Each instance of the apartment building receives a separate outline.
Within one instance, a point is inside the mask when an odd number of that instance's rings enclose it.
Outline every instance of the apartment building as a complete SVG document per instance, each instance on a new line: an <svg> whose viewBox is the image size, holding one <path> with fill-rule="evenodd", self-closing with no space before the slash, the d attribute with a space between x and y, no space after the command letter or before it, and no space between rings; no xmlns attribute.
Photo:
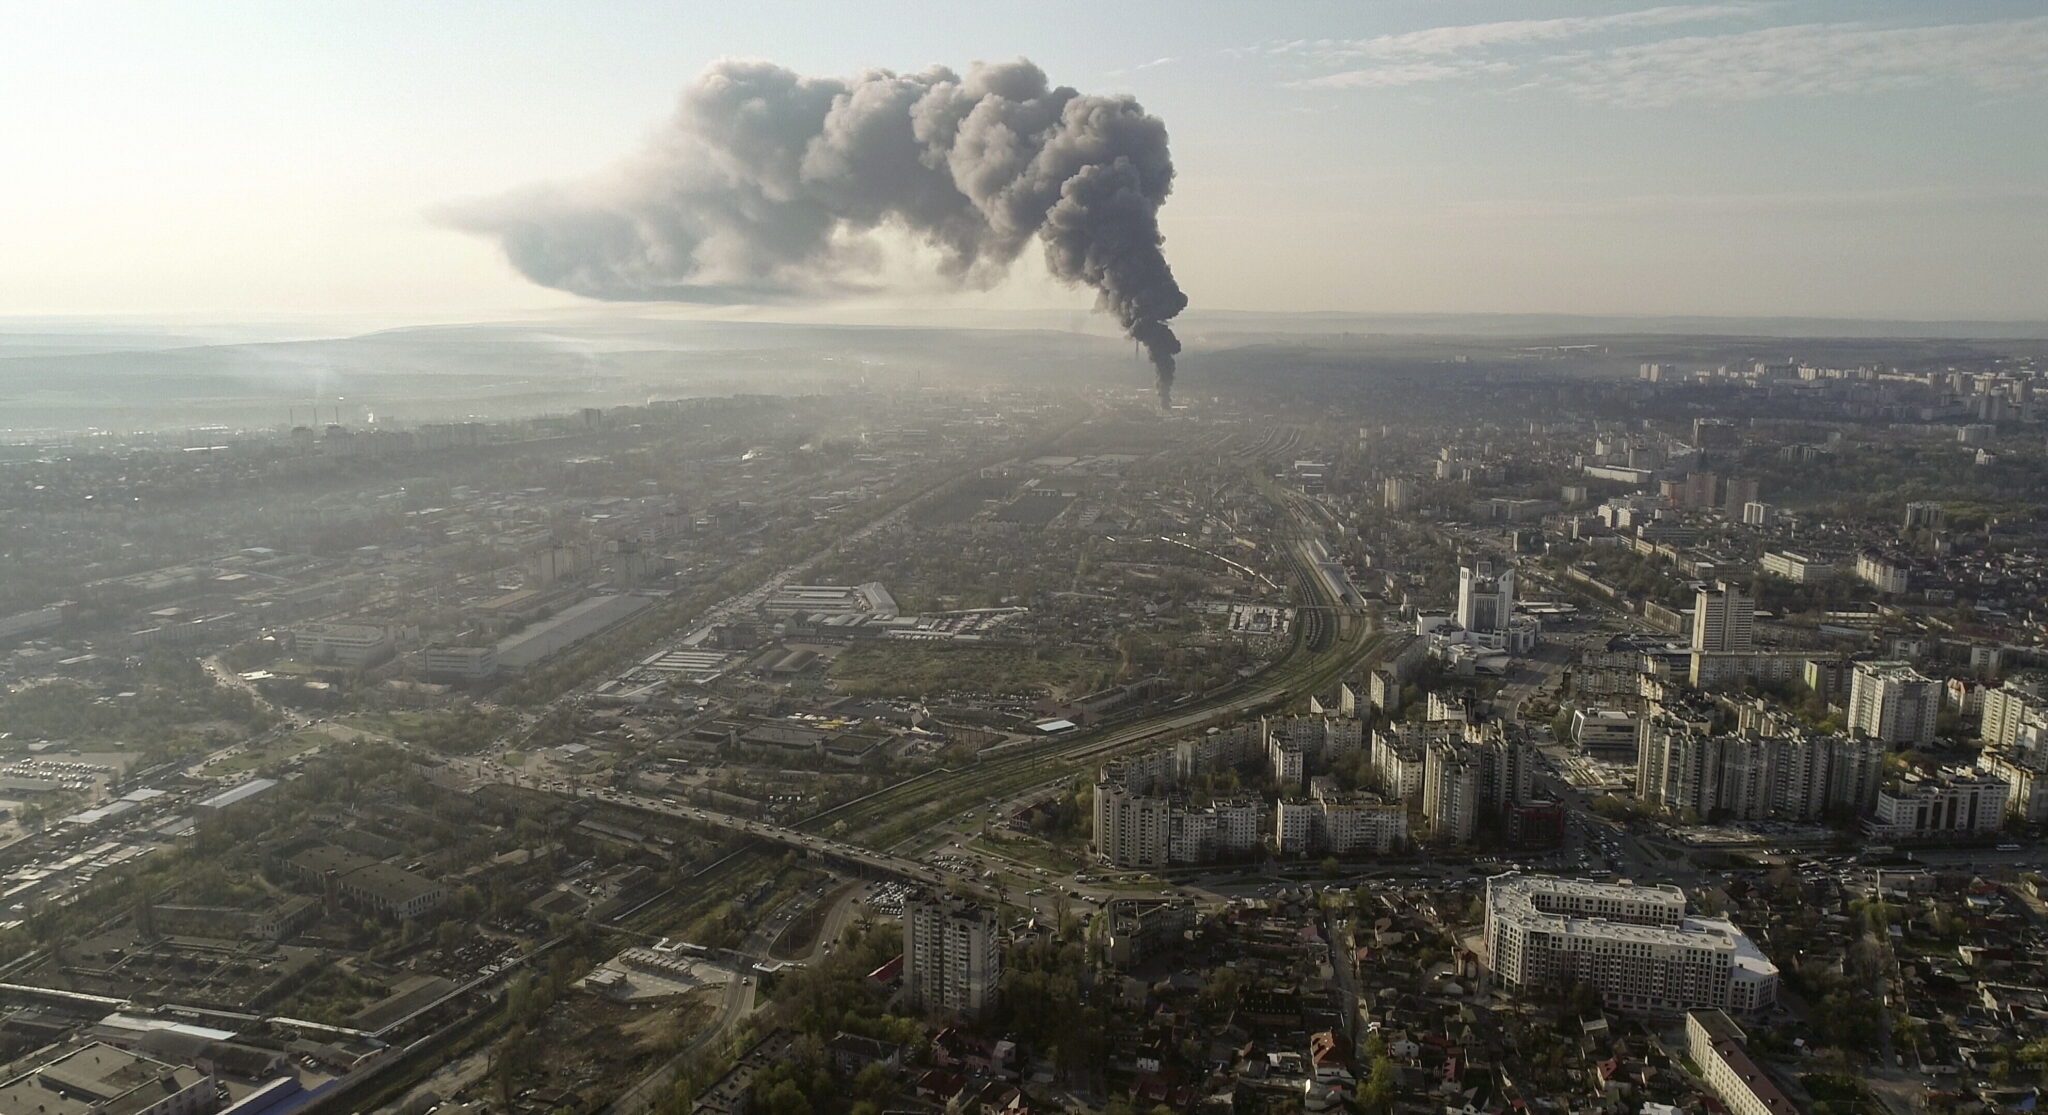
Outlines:
<svg viewBox="0 0 2048 1115"><path fill-rule="evenodd" d="M924 892L912 896L903 907L903 984L909 1003L914 1008L971 1019L982 1014L996 1001L1002 969L1001 937L998 914L994 909L952 895Z"/></svg>
<svg viewBox="0 0 2048 1115"><path fill-rule="evenodd" d="M1610 1008L1626 1013L1668 1015L1701 1007L1752 1012L1775 1003L1778 969L1730 921L1686 915L1684 893L1670 885L1641 887L1538 876L1504 875L1488 880L1485 931L1489 966L1500 983L1516 991L1561 990L1578 981L1592 984Z"/></svg>
<svg viewBox="0 0 2048 1115"><path fill-rule="evenodd" d="M1720 734L1695 724L1665 720L1646 734L1638 767L1637 798L1676 814L1706 819L1810 821L1833 813L1859 817L1874 807L1883 771L1885 745L1876 739L1810 735L1798 731L1769 737L1751 732Z"/></svg>
<svg viewBox="0 0 2048 1115"><path fill-rule="evenodd" d="M1731 1115L1798 1115L1799 1109L1781 1090L1766 1071L1751 1058L1746 1047L1746 1035L1724 1011L1711 1009L1687 1011L1687 1052L1702 1074L1704 1081Z"/></svg>
<svg viewBox="0 0 2048 1115"><path fill-rule="evenodd" d="M1852 671L1847 726L1851 735L1872 737L1894 746L1919 746L1933 743L1942 699L1942 686L1902 661L1856 662Z"/></svg>
<svg viewBox="0 0 2048 1115"><path fill-rule="evenodd" d="M1881 789L1872 815L1865 823L1865 832L1873 838L1886 840L1951 839L1993 834L2004 825L2011 786L2000 778L1958 767L1945 769L1931 776L1911 772L1898 786Z"/></svg>

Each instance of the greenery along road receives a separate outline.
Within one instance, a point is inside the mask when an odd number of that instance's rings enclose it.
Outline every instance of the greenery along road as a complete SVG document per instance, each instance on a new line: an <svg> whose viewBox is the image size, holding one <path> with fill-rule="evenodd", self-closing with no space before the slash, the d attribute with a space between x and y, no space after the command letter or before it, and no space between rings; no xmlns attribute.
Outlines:
<svg viewBox="0 0 2048 1115"><path fill-rule="evenodd" d="M1239 716L1282 708L1304 696L1321 692L1377 662L1391 640L1376 630L1369 617L1331 597L1326 584L1301 553L1300 542L1316 532L1302 506L1290 501L1298 529L1280 540L1300 615L1288 651L1254 676L1214 692L1187 707L1166 710L1127 724L1011 750L956 770L937 770L791 825L883 850L968 808L1085 771L1087 765L1152 743L1163 736L1187 733ZM761 872L772 861L765 852L739 853L692 879L691 896L679 894L640 913L635 922L649 927L695 905L743 875ZM621 1110L638 1110L656 1090L644 1081ZM723 1032L724 1025L713 1025L693 1045L701 1047Z"/></svg>
<svg viewBox="0 0 2048 1115"><path fill-rule="evenodd" d="M1279 540L1300 616L1288 651L1254 676L1211 693L1190 705L1158 712L1131 722L1008 750L960 768L933 771L795 823L790 827L884 850L967 809L1015 795L1052 781L1085 773L1092 764L1147 746L1165 736L1184 734L1238 717L1283 708L1302 697L1323 691L1376 662L1389 642L1366 616L1334 599L1322 578L1300 554L1299 543L1318 532L1310 512L1295 501L1286 501L1296 526ZM698 894L730 882L736 873L761 867L754 856L738 856L693 881ZM669 902L644 913L651 919L674 908ZM689 905L690 896L676 895L674 904Z"/></svg>
<svg viewBox="0 0 2048 1115"><path fill-rule="evenodd" d="M1012 749L966 767L933 772L819 814L792 826L885 850L963 810L1033 788L1053 777L1082 773L1086 765L1137 749L1165 735L1188 733L1239 716L1283 708L1298 699L1322 691L1375 662L1390 640L1375 630L1368 617L1334 599L1322 577L1300 553L1299 543L1315 531L1300 504L1289 501L1299 529L1284 540L1291 583L1300 605L1290 650L1252 678L1215 692L1191 706L1162 712L1125 726Z"/></svg>

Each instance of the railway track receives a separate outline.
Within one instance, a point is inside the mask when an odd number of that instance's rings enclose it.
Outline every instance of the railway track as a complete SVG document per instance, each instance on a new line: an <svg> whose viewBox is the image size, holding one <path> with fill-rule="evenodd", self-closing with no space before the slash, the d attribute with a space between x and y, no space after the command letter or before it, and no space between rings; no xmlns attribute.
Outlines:
<svg viewBox="0 0 2048 1115"><path fill-rule="evenodd" d="M1287 569L1298 602L1294 639L1288 652L1254 677L1217 692L1189 707L1161 712L1128 725L1103 727L1091 734L1011 751L968 767L945 771L887 788L791 826L805 831L822 832L845 825L838 838L885 849L921 825L953 814L970 805L1010 795L1072 775L1087 766L1138 749L1163 737L1185 735L1233 717L1275 710L1328 687L1372 662L1388 641L1365 616L1337 601L1300 547L1315 530L1313 511L1295 500L1285 500L1299 527L1285 539Z"/></svg>

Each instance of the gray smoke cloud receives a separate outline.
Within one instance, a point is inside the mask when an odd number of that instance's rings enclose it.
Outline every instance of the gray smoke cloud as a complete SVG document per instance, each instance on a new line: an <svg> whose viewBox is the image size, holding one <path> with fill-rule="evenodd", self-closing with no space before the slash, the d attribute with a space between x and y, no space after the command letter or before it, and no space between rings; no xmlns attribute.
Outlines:
<svg viewBox="0 0 2048 1115"><path fill-rule="evenodd" d="M964 286L989 287L1037 237L1053 276L1095 290L1098 304L1146 349L1157 372L1162 403L1168 401L1179 343L1167 322L1187 305L1164 257L1157 215L1174 178L1164 125L1130 97L1087 95L1051 85L1037 65L1022 61L974 66L963 76L940 66L912 75L876 69L848 79L805 77L766 62L729 61L713 65L685 91L678 112L639 153L582 182L533 186L498 198L446 208L438 216L448 225L497 239L515 268L536 283L597 299L734 304L812 300L870 289L880 259L874 233L899 229L936 250L942 276Z"/></svg>

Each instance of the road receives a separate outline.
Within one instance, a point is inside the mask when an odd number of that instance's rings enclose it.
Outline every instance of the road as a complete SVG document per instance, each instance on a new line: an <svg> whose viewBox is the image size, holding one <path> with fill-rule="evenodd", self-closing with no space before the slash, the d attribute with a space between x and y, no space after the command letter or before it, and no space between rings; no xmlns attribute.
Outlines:
<svg viewBox="0 0 2048 1115"><path fill-rule="evenodd" d="M671 1095L677 1078L690 1061L702 1053L755 1007L756 980L741 966L726 986L717 1011L709 1023L674 1056L623 1093L604 1109L605 1115L642 1115ZM781 923L765 918L739 946L739 953L750 956L765 956L773 937L772 927Z"/></svg>
<svg viewBox="0 0 2048 1115"><path fill-rule="evenodd" d="M834 859L872 874L879 874L930 885L945 885L945 875L915 860L878 851L785 826L743 818L672 801L608 789L581 788L572 783L543 783L542 788L619 808L655 813L701 824L722 827L756 839L771 841L817 857Z"/></svg>
<svg viewBox="0 0 2048 1115"><path fill-rule="evenodd" d="M1228 719L1285 706L1302 697L1325 691L1373 661L1385 644L1364 608L1336 599L1326 579L1312 564L1306 543L1320 536L1328 511L1312 501L1283 494L1281 502L1294 516L1296 528L1280 541L1300 617L1290 650L1260 673L1180 710L1169 710L1106 731L1013 748L963 768L933 772L823 812L793 826L772 826L636 795L583 793L571 783L544 784L541 788L701 822L737 827L738 831L903 878L933 882L951 878L979 886L971 873L946 877L929 866L882 851L903 837L888 835L906 823L923 832L942 826L965 808L990 805L1023 792L1062 783L1106 759L1165 737L1197 730ZM729 1002L707 1030L674 1062L637 1084L607 1110L618 1115L638 1115L672 1088L677 1065L724 1031L742 1011ZM832 551L829 547L714 609L714 616L754 605ZM929 491L862 529L862 535L880 529L926 497ZM754 951L765 956L766 940ZM852 843L866 837L868 847ZM825 840L826 829L839 835Z"/></svg>
<svg viewBox="0 0 2048 1115"><path fill-rule="evenodd" d="M1073 428L1068 427L1006 458L962 464L956 475L932 484L857 529L776 572L755 586L712 605L695 619L690 629L680 637L672 636L650 642L634 660L640 660L659 650L699 646L719 624L737 616L749 614L762 602L832 555L900 522L919 506L947 490L951 485L986 468L1000 467L1036 456ZM572 702L586 697L612 675L609 671L584 680L559 699Z"/></svg>
<svg viewBox="0 0 2048 1115"><path fill-rule="evenodd" d="M238 690L248 695L255 704L283 720L283 727L277 730L293 730L304 727L312 721L302 714L275 704L263 695L253 683L241 677L239 673L227 667L217 655L203 659L202 664L207 673L222 687Z"/></svg>

